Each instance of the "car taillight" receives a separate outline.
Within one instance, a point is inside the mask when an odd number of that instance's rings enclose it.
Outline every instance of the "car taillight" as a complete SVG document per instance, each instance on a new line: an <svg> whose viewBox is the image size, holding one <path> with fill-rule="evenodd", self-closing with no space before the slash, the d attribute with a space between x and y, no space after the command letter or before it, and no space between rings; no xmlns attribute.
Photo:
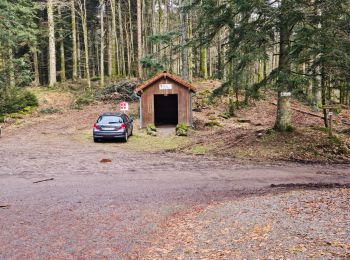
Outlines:
<svg viewBox="0 0 350 260"><path fill-rule="evenodd" d="M93 126L94 129L101 130L101 127L99 126L95 123Z"/></svg>
<svg viewBox="0 0 350 260"><path fill-rule="evenodd" d="M126 129L126 124L124 122L120 127L119 129Z"/></svg>

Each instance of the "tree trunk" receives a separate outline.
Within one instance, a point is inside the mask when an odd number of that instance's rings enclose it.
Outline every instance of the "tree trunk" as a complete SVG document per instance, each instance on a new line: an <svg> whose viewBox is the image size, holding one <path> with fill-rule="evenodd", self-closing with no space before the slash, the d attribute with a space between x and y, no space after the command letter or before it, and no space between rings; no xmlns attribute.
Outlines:
<svg viewBox="0 0 350 260"><path fill-rule="evenodd" d="M325 66L321 66L321 86L322 106L323 106L327 105L326 88L327 90L326 77L326 73L324 67ZM324 125L327 129L329 126L329 125L327 109L324 108L323 110L324 120Z"/></svg>
<svg viewBox="0 0 350 260"><path fill-rule="evenodd" d="M127 54L127 74L129 78L131 75L131 46L129 37L129 33L127 25L127 19L125 15L124 25L125 25L126 42Z"/></svg>
<svg viewBox="0 0 350 260"><path fill-rule="evenodd" d="M81 79L82 77L82 70L81 65L82 67L81 60L81 47L80 34L78 30L77 35L77 56L78 72L78 78ZM77 28L79 28L78 22L77 24Z"/></svg>
<svg viewBox="0 0 350 260"><path fill-rule="evenodd" d="M34 77L35 75L33 85L37 87L38 86L40 85L40 75L39 64L38 53L37 48L32 48L33 57L34 69Z"/></svg>
<svg viewBox="0 0 350 260"><path fill-rule="evenodd" d="M105 34L104 29L104 19L105 5L104 0L100 0L100 9L101 7L100 14L100 29L101 33L100 46L100 87L102 88L104 85L104 76L105 72L104 67L104 53L105 49L104 38Z"/></svg>
<svg viewBox="0 0 350 260"><path fill-rule="evenodd" d="M119 67L120 69L119 62L117 59L117 54L119 50L118 49L120 48L117 48L118 43L117 34L116 15L116 1L114 0L110 0L111 10L111 27L112 47L112 58L111 56L112 62L112 76L116 76L117 74L117 69L120 74Z"/></svg>
<svg viewBox="0 0 350 260"><path fill-rule="evenodd" d="M287 21L283 20L283 12L280 17L279 26L279 31L280 35L279 66L280 76L277 83L278 87L278 100L277 113L275 125L275 129L279 131L287 131L291 126L291 114L290 97L283 94L285 92L290 90L289 87L288 79L284 79L290 75L290 63L288 55L287 50L290 40L290 34L288 25ZM281 0L281 10L285 9L284 8L285 0Z"/></svg>
<svg viewBox="0 0 350 260"><path fill-rule="evenodd" d="M188 50L188 55L189 59L188 63L189 75L189 81L192 82L193 80L193 51L191 46ZM188 37L190 41L193 37L193 23L192 12L189 13L188 24L189 22L188 29ZM192 2L193 1L190 1L190 5Z"/></svg>
<svg viewBox="0 0 350 260"><path fill-rule="evenodd" d="M71 10L72 28L72 52L73 70L72 74L73 80L74 81L76 81L78 77L78 66L77 47L77 37L76 24L75 5L75 0L71 0Z"/></svg>
<svg viewBox="0 0 350 260"><path fill-rule="evenodd" d="M113 53L113 44L112 29L111 22L108 22L108 76L110 77L112 76L113 66L113 55L116 55L114 54Z"/></svg>
<svg viewBox="0 0 350 260"><path fill-rule="evenodd" d="M11 89L15 88L16 85L15 72L14 62L13 51L11 47L9 47L8 52L9 71L9 85Z"/></svg>
<svg viewBox="0 0 350 260"><path fill-rule="evenodd" d="M223 75L222 68L223 67L222 64L222 55L221 38L221 34L220 32L218 36L217 49L218 56L217 61L217 75L218 79L222 79Z"/></svg>
<svg viewBox="0 0 350 260"><path fill-rule="evenodd" d="M155 36L157 34L156 29L157 28L156 25L156 0L152 0L152 28L151 26L152 30L152 36ZM157 45L154 43L152 43L151 50L152 50L152 54L155 54L157 51Z"/></svg>
<svg viewBox="0 0 350 260"><path fill-rule="evenodd" d="M131 61L133 61L135 60L134 43L133 26L132 19L131 0L128 0L129 19L129 27L130 35L129 33L130 37L130 45L131 51L130 49L131 57Z"/></svg>
<svg viewBox="0 0 350 260"><path fill-rule="evenodd" d="M141 0L137 0L137 37L138 55L138 76L141 80L143 78L143 74L141 60L143 56L142 49L142 11Z"/></svg>
<svg viewBox="0 0 350 260"><path fill-rule="evenodd" d="M49 86L51 87L55 85L57 81L56 68L56 57L55 36L54 17L53 4L53 0L47 0L47 9L48 21L49 41Z"/></svg>
<svg viewBox="0 0 350 260"><path fill-rule="evenodd" d="M83 6L81 11L82 15L82 23L83 33L84 43L85 61L85 70L87 82L89 90L91 90L90 68L89 63L89 53L88 34L87 22L86 5L86 0L84 0L84 6Z"/></svg>
<svg viewBox="0 0 350 260"><path fill-rule="evenodd" d="M208 77L207 59L207 48L203 47L200 50L200 71L201 77L203 77L205 79L209 78Z"/></svg>
<svg viewBox="0 0 350 260"><path fill-rule="evenodd" d="M67 81L66 80L66 76L65 61L65 54L64 39L64 35L62 25L59 30L60 44L60 74L61 82ZM59 18L62 23L62 17L61 8L59 5L58 10Z"/></svg>
<svg viewBox="0 0 350 260"><path fill-rule="evenodd" d="M186 81L190 80L189 79L189 75L188 74L189 70L188 61L188 50L186 46L186 45L188 30L187 15L182 10L180 14L181 26L181 55L182 67L181 72L182 78Z"/></svg>
<svg viewBox="0 0 350 260"><path fill-rule="evenodd" d="M125 44L124 39L123 24L121 8L121 0L120 0L118 6L118 13L119 23L120 41L120 49L121 61L121 65L122 75L125 76L126 76L126 72L125 55Z"/></svg>

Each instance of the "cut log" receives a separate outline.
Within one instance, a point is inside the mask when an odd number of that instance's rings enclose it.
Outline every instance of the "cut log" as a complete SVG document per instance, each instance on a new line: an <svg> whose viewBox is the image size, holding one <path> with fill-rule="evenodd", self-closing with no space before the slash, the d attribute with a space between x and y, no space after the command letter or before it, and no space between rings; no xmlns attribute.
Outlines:
<svg viewBox="0 0 350 260"><path fill-rule="evenodd" d="M295 108L292 107L291 109L298 112L309 115L315 117L323 119L324 117L321 115L320 115L310 112ZM269 102L272 104L276 106L277 106L277 103L273 102Z"/></svg>

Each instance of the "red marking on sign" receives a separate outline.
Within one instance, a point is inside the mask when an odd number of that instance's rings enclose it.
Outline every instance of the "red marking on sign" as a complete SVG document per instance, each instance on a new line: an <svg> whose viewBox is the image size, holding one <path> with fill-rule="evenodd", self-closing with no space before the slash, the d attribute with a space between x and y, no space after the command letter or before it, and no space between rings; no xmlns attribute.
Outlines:
<svg viewBox="0 0 350 260"><path fill-rule="evenodd" d="M122 102L119 104L120 110L124 111L128 110L129 107L127 102Z"/></svg>

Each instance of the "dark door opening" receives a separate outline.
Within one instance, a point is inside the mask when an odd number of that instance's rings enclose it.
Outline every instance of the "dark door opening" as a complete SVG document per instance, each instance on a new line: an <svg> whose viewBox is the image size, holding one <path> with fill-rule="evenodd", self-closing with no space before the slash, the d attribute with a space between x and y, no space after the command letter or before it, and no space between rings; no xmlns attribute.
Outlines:
<svg viewBox="0 0 350 260"><path fill-rule="evenodd" d="M154 107L155 125L177 125L178 123L178 95L176 94L173 94L169 95L154 95Z"/></svg>

